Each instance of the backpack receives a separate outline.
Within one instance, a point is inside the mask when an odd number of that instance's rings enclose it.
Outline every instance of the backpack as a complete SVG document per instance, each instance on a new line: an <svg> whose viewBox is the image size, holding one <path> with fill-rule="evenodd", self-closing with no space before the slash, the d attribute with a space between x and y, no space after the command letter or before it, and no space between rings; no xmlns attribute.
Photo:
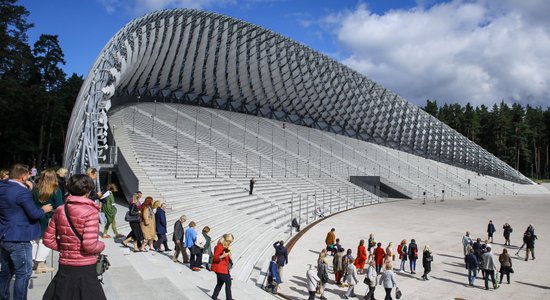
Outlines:
<svg viewBox="0 0 550 300"><path fill-rule="evenodd" d="M397 251L400 256L403 254L402 251L402 245L400 244L399 246L398 244Z"/></svg>
<svg viewBox="0 0 550 300"><path fill-rule="evenodd" d="M202 234L198 234L196 239L195 241L195 245L200 248L203 249L206 243L206 240L204 236Z"/></svg>

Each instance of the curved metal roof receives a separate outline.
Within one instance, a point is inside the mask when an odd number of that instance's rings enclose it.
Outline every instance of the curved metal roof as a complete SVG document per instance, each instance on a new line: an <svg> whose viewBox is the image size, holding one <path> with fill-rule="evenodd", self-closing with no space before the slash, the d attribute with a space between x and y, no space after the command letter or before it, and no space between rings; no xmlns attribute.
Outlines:
<svg viewBox="0 0 550 300"><path fill-rule="evenodd" d="M497 177L521 183L530 183L530 180L476 144L398 95L346 66L306 46L268 30L246 22L214 13L188 9L175 9L154 12L133 20L121 29L106 45L94 63L80 91L71 118L65 145L65 164L72 173L82 172L86 166L97 166L104 147L102 140L107 131L107 112L112 107L130 102L160 100L198 105L257 115L329 131L386 146Z"/></svg>

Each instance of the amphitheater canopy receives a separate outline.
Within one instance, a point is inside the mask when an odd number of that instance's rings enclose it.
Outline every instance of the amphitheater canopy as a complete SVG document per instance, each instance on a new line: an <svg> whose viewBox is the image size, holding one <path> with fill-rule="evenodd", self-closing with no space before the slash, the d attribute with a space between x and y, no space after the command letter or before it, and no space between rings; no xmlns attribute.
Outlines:
<svg viewBox="0 0 550 300"><path fill-rule="evenodd" d="M246 22L218 14L188 9L175 9L154 12L134 20L122 28L106 45L94 63L81 89L71 116L65 146L65 164L72 173L82 172L87 166L98 166L107 151L108 110L126 103L144 101L157 101L176 102L228 110L280 120L348 136L386 146L497 177L521 183L530 183L530 180L482 148L395 93L336 61L301 44L268 30Z"/></svg>

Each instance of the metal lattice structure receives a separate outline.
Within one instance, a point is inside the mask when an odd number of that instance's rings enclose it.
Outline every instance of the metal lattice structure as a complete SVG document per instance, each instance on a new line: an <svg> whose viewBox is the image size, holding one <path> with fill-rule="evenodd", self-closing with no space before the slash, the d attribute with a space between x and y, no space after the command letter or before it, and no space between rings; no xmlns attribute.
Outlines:
<svg viewBox="0 0 550 300"><path fill-rule="evenodd" d="M218 14L188 9L175 9L155 12L133 20L123 28L109 41L96 60L81 89L72 114L65 146L65 164L72 173L82 172L86 166L97 166L106 150L105 139L107 132L107 112L112 107L130 102L159 100L211 107L261 116L316 128L393 148L485 174L521 183L532 183L529 179L465 137L390 90L336 61L301 44L268 30L246 22Z"/></svg>

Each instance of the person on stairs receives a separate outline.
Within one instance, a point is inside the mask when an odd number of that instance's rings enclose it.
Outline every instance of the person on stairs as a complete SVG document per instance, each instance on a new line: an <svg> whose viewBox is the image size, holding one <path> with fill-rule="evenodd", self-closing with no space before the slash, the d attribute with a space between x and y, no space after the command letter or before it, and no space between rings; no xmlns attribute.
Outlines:
<svg viewBox="0 0 550 300"><path fill-rule="evenodd" d="M183 263L189 263L188 255L184 246L184 241L185 235L184 224L187 218L186 215L182 215L174 224L173 239L175 245L174 246L175 251L172 260L177 263L180 252L183 257Z"/></svg>

